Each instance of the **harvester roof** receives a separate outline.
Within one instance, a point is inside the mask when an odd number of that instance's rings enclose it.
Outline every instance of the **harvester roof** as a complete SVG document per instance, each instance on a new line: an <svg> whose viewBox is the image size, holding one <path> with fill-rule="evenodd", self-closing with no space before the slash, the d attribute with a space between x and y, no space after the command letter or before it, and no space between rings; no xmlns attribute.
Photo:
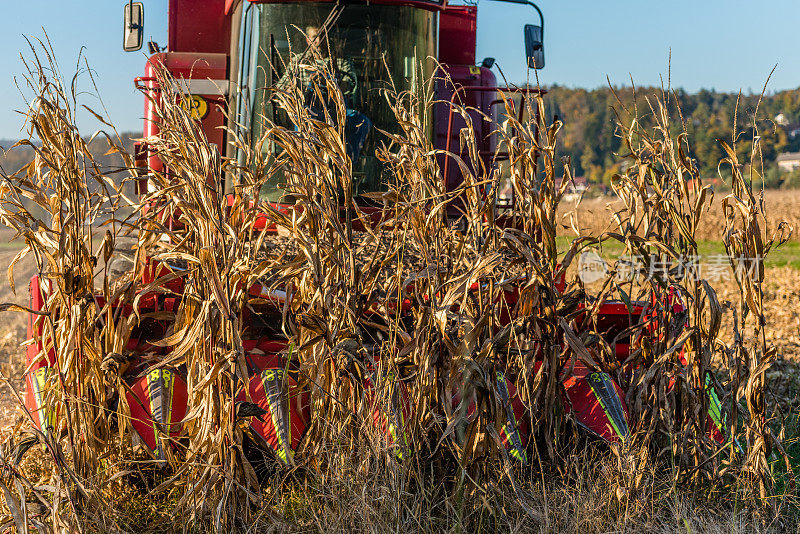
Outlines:
<svg viewBox="0 0 800 534"><path fill-rule="evenodd" d="M380 5L412 6L427 9L433 9L438 10L446 7L448 0L370 0L369 2L365 1L359 2ZM334 4L337 0L246 0L252 3L271 3L280 4L303 3L329 3ZM225 13L228 15L239 0L226 0Z"/></svg>

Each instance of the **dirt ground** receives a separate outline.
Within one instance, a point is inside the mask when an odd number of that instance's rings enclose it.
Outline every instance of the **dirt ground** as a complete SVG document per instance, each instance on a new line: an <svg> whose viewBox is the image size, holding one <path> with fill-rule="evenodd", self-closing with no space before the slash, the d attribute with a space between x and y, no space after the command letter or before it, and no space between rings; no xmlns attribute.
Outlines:
<svg viewBox="0 0 800 534"><path fill-rule="evenodd" d="M25 368L25 349L19 345L26 340L27 328L27 316L23 313L7 311L0 314L0 373L4 379L0 384L0 428L4 428L14 421L19 414L16 400L9 387L13 387L22 394L24 384L23 375ZM35 273L35 264L31 261L22 261L15 266L14 273L16 292L12 291L6 276L9 265L19 250L19 247L10 247L8 242L13 233L3 229L0 233L0 268L2 272L2 281L0 285L0 303L10 303L27 305L29 299L28 282Z"/></svg>
<svg viewBox="0 0 800 534"><path fill-rule="evenodd" d="M599 197L582 199L578 205L575 201L563 200L559 206L559 213L561 226L559 230L562 235L575 235L569 227L579 228L583 235L592 234L614 229L612 214L623 206L616 197L606 196ZM757 200L762 198L768 220L768 229L771 235L777 227L779 221L785 221L795 229L792 235L792 242L800 242L800 190L765 190L762 197L758 191L754 193ZM722 216L722 201L728 192L720 191L715 193L710 210L703 215L695 237L699 240L720 241L724 228L724 220Z"/></svg>

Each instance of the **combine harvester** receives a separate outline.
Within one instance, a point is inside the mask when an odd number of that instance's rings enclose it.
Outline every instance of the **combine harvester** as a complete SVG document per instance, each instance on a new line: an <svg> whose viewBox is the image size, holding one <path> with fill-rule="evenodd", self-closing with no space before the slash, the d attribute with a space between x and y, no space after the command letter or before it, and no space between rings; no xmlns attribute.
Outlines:
<svg viewBox="0 0 800 534"><path fill-rule="evenodd" d="M435 99L475 109L472 117L480 153L487 168L497 165L495 126L480 115L497 118L503 93L516 93L520 115L529 96L545 94L540 90L512 90L498 85L491 57L476 64L477 6L447 5L446 0L384 0L339 3L302 1L198 0L169 0L169 42L164 53L152 42L144 76L136 79L137 87L146 92L158 91L156 69L163 67L188 90L183 99L209 139L225 156L236 159L236 150L226 138L226 102L232 102L231 116L258 138L264 125L248 111L263 103L265 88L285 83L285 75L275 65L291 65L293 50L322 31L340 37L340 83L348 103L348 149L359 184L358 195L378 189L380 168L374 146L364 133L371 128L390 131L394 120L378 90L391 79L405 90L420 77L429 78L434 72L419 72L427 57L435 57L450 83L437 82ZM279 327L269 328L270 322L280 321L280 310L264 310L264 316L246 329L244 345L251 380L246 386L252 403L243 403L263 417L251 417L250 435L260 449L273 451L278 460L290 465L311 417L307 394L298 384L297 371L286 355L291 353ZM179 439L187 409L187 382L180 368L148 368L145 359L134 360L122 374L130 387L127 394L135 431L157 461L165 461L169 437ZM623 389L607 373L590 370L578 362L562 373L565 408L590 435L607 442L624 443L629 437L630 423ZM615 349L620 365L625 365L632 343L631 326L650 320L646 304L610 301L600 304L596 329ZM46 412L41 392L56 357L38 344L29 345L26 403L43 433L54 429L54 414ZM525 408L511 382L498 373L498 390L505 396L507 421L501 436L509 455L525 463L530 435ZM459 133L467 124L462 116L440 103L431 119L430 130L435 148L450 152L459 146ZM527 8L537 24L520 25L529 69L544 67L543 16L537 5L525 0L499 0ZM169 349L150 344L166 335L168 326L151 321L136 328L126 349L129 354L169 354ZM181 277L167 283L169 291L140 296L140 311L177 311L183 290ZM132 2L124 5L125 23L124 50L139 50L143 43L143 4ZM395 413L385 416L376 412L374 422L392 442L401 442L408 405L401 402ZM163 163L140 145L135 158L143 168L140 193L147 190L147 174L163 170ZM455 160L441 155L439 164L448 190L454 191L463 182ZM144 138L160 134L152 99L146 99ZM48 285L38 278L31 279L31 309L41 310ZM724 440L716 396L711 394L713 418L709 417L709 430L719 442ZM142 288L167 272L167 266L150 263ZM269 290L254 285L248 294L259 297ZM33 339L39 327L32 315L28 333ZM683 310L679 303L670 307L674 318ZM514 292L507 294L507 304L514 309ZM332 23L329 17L335 6L341 11ZM98 295L97 307L106 305ZM636 335L647 335L647 327ZM505 200L513 207L514 197Z"/></svg>

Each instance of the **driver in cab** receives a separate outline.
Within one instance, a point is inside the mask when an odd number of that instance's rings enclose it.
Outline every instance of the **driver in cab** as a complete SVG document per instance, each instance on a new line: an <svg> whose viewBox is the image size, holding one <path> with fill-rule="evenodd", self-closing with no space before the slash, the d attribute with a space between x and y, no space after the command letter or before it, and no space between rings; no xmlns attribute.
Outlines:
<svg viewBox="0 0 800 534"><path fill-rule="evenodd" d="M354 166L360 156L373 122L363 113L353 108L358 89L358 76L353 61L349 58L338 57L332 60L328 57L320 43L323 37L319 26L307 26L305 33L308 48L302 53L294 53L283 75L278 82L277 88L285 91L294 80L302 88L306 107L314 119L324 121L327 112L335 124L337 119L331 99L327 94L326 85L318 77L331 72L335 75L337 84L343 96L346 113L344 133L347 154Z"/></svg>

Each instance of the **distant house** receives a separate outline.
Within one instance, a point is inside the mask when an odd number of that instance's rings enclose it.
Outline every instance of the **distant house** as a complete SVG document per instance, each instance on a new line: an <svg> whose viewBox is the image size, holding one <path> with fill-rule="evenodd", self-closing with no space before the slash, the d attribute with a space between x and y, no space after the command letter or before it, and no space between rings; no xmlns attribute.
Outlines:
<svg viewBox="0 0 800 534"><path fill-rule="evenodd" d="M780 170L787 172L800 168L800 152L787 152L777 155L776 161Z"/></svg>
<svg viewBox="0 0 800 534"><path fill-rule="evenodd" d="M587 178L583 176L577 176L572 178L572 179L568 185L564 195L564 200L568 202L578 200L589 188L589 183ZM557 177L555 185L557 189L561 187L562 179Z"/></svg>
<svg viewBox="0 0 800 534"><path fill-rule="evenodd" d="M800 135L800 124L790 122L789 118L782 112L774 116L774 122L779 126L783 128L787 133L790 139L793 139L799 135Z"/></svg>
<svg viewBox="0 0 800 534"><path fill-rule="evenodd" d="M574 176L570 181L567 187L567 193L582 193L586 191L589 187L589 183L587 178L583 176ZM556 188L560 188L562 183L562 178L556 178L555 183Z"/></svg>

